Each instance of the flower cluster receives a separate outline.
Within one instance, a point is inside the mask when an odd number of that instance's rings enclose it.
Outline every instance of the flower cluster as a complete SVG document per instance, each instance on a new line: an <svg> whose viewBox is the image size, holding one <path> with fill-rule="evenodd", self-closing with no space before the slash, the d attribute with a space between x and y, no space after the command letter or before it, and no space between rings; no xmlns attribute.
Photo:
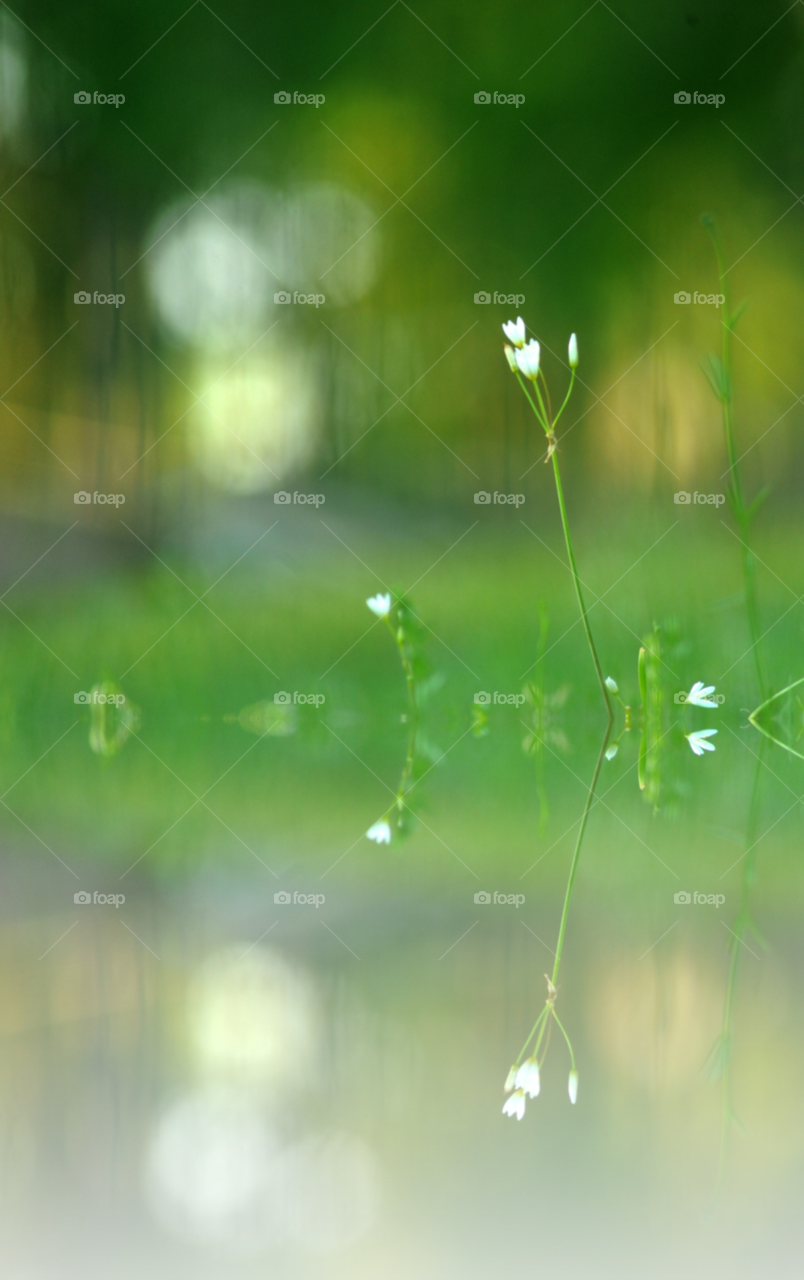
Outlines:
<svg viewBox="0 0 804 1280"><path fill-rule="evenodd" d="M703 681L696 681L686 696L685 703L700 708L717 709L718 703L709 697L715 690L715 686L705 686ZM708 740L719 732L715 729L705 729L694 731L685 735L694 754L701 757L705 751L714 752L716 747Z"/></svg>
<svg viewBox="0 0 804 1280"><path fill-rule="evenodd" d="M520 1054L520 1058L511 1068L505 1081L504 1090L508 1095L502 1109L503 1114L520 1120L524 1117L527 1098L534 1099L540 1094L540 1075L539 1050L551 1020L555 1022L565 1039L570 1052L571 1068L568 1080L568 1094L572 1104L576 1104L578 1089L578 1075L575 1065L573 1049L566 1032L555 1011L556 989L551 979L547 977L548 993L545 1005ZM534 1052L524 1061L520 1061L526 1049L538 1031ZM543 1063L549 1041L549 1035L542 1056Z"/></svg>

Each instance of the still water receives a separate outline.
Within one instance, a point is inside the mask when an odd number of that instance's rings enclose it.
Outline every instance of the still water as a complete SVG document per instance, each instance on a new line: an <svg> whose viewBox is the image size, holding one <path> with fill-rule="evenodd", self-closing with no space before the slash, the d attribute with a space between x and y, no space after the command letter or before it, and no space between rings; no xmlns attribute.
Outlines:
<svg viewBox="0 0 804 1280"><path fill-rule="evenodd" d="M253 539L212 556L166 549L166 564L52 583L36 575L13 593L3 635L2 1214L4 1273L17 1280L70 1277L483 1276L542 1265L572 1277L801 1274L801 833L800 705L795 688L765 714L774 742L747 719L759 703L730 539L700 522L668 538L592 611L605 667L619 686L610 733L552 526L534 538L511 523L463 536L469 521L396 542L336 511L326 527L309 512L310 554L294 558L294 530L204 594ZM549 996L570 1042L578 1074L577 1102L568 1097L570 1050L555 1023L542 1043L540 1091L520 1120L502 1114L506 1074ZM410 595L420 649L412 708L395 637L364 601L420 578ZM638 520L626 552L580 533L592 599L653 540ZM791 614L767 637L766 660L778 690L799 676L800 627ZM568 876L576 866L555 993L550 995ZM692 707L683 697L699 679L715 687L714 707ZM716 751L695 755L685 735L717 726ZM762 599L772 619L784 612L779 584ZM684 570L692 557L701 567L693 595Z"/></svg>

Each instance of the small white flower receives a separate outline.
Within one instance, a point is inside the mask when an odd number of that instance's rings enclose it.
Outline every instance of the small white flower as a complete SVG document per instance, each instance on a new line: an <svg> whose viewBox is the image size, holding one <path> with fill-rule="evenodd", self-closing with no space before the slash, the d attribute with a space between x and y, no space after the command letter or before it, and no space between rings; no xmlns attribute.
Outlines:
<svg viewBox="0 0 804 1280"><path fill-rule="evenodd" d="M518 1088L506 1101L502 1109L503 1115L516 1116L517 1120L521 1120L524 1116L526 1104L524 1092Z"/></svg>
<svg viewBox="0 0 804 1280"><path fill-rule="evenodd" d="M538 375L540 362L540 343L533 338L522 350L517 350L515 354L517 364L521 372L530 379L535 381Z"/></svg>
<svg viewBox="0 0 804 1280"><path fill-rule="evenodd" d="M616 756L618 752L619 744L615 743L610 745L607 749L605 753L605 758L608 760L612 760Z"/></svg>
<svg viewBox="0 0 804 1280"><path fill-rule="evenodd" d="M704 751L715 751L715 745L705 740L719 732L715 729L705 729L696 731L686 735L688 741L693 752L699 756L703 755Z"/></svg>
<svg viewBox="0 0 804 1280"><path fill-rule="evenodd" d="M605 678L605 684L609 691L616 695L619 691L618 686L616 682L611 676Z"/></svg>
<svg viewBox="0 0 804 1280"><path fill-rule="evenodd" d="M571 1103L574 1105L577 1101L578 1087L578 1072L574 1069L569 1072L568 1087L568 1092Z"/></svg>
<svg viewBox="0 0 804 1280"><path fill-rule="evenodd" d="M692 687L686 697L686 703L693 706L716 709L718 705L717 702L709 699L709 695L715 692L715 686L704 686L703 681L697 681Z"/></svg>
<svg viewBox="0 0 804 1280"><path fill-rule="evenodd" d="M526 334L526 328L524 320L519 316L515 322L509 322L503 323L502 328L505 335L513 345L519 348L524 346Z"/></svg>
<svg viewBox="0 0 804 1280"><path fill-rule="evenodd" d="M516 354L513 347L507 344L504 347L505 356L511 370L516 371L517 367Z"/></svg>
<svg viewBox="0 0 804 1280"><path fill-rule="evenodd" d="M573 369L577 368L579 360L578 359L578 347L576 335L573 333L569 339L568 352L569 366Z"/></svg>
<svg viewBox="0 0 804 1280"><path fill-rule="evenodd" d="M366 603L370 610L379 618L383 618L387 617L391 610L392 599L390 593L382 593L367 599Z"/></svg>
<svg viewBox="0 0 804 1280"><path fill-rule="evenodd" d="M538 1097L540 1090L540 1079L538 1063L534 1058L530 1058L520 1066L517 1072L515 1081L516 1087L532 1098Z"/></svg>
<svg viewBox="0 0 804 1280"><path fill-rule="evenodd" d="M504 1090L505 1093L510 1093L514 1086L516 1080L517 1070L516 1066L512 1066L505 1081Z"/></svg>
<svg viewBox="0 0 804 1280"><path fill-rule="evenodd" d="M367 838L379 844L390 844L391 840L391 828L388 822L384 818L372 825L366 833Z"/></svg>

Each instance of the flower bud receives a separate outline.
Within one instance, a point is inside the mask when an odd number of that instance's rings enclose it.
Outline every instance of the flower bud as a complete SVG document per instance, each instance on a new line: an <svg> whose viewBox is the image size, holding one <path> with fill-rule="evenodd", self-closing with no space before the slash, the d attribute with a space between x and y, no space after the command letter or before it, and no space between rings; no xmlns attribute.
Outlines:
<svg viewBox="0 0 804 1280"><path fill-rule="evenodd" d="M515 1083L517 1072L517 1066L512 1066L505 1081L504 1092L509 1093L513 1088Z"/></svg>
<svg viewBox="0 0 804 1280"><path fill-rule="evenodd" d="M569 1074L568 1085L568 1092L571 1103L575 1104L577 1100L578 1086L578 1074L576 1070L572 1069Z"/></svg>
<svg viewBox="0 0 804 1280"><path fill-rule="evenodd" d="M571 369L576 369L579 361L578 356L578 347L576 335L573 333L569 339L568 350L568 354L569 364Z"/></svg>
<svg viewBox="0 0 804 1280"><path fill-rule="evenodd" d="M610 692L616 695L619 693L617 682L612 677L608 676L605 679L605 684Z"/></svg>
<svg viewBox="0 0 804 1280"><path fill-rule="evenodd" d="M510 368L512 371L516 371L517 367L516 355L514 350L510 345L506 344L504 348L505 355Z"/></svg>

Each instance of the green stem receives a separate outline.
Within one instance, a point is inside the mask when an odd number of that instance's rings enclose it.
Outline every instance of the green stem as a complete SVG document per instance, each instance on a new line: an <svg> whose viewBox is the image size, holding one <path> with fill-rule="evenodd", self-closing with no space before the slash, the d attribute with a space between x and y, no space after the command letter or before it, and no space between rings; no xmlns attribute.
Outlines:
<svg viewBox="0 0 804 1280"><path fill-rule="evenodd" d="M571 898L583 839L611 729L611 721L605 733L584 809L569 874L560 924L552 978L552 986L557 987L557 982Z"/></svg>
<svg viewBox="0 0 804 1280"><path fill-rule="evenodd" d="M577 568L568 521L557 454L554 450L552 458L558 501L561 515L566 547L571 569L577 598L589 647L609 717L609 730L614 718L609 696L590 626Z"/></svg>

